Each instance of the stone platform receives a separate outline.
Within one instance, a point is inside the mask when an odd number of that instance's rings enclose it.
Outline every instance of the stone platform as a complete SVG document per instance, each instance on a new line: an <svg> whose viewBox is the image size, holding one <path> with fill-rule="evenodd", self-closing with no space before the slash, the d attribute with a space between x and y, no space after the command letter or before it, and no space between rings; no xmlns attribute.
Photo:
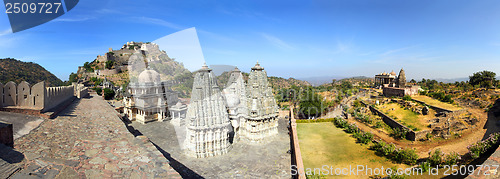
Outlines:
<svg viewBox="0 0 500 179"><path fill-rule="evenodd" d="M169 162L155 146L144 137L135 137L130 133L113 108L97 95L89 98L77 99L72 103L54 119L47 119L37 128L33 130L28 134L15 140L15 149L23 153L25 157L19 165L22 169L11 178L180 178L179 174L170 166Z"/></svg>
<svg viewBox="0 0 500 179"><path fill-rule="evenodd" d="M178 142L175 127L168 121L147 123L145 125L135 122L131 124L138 135L146 135L153 143L159 147L162 152L171 162L172 167L184 178L290 178L291 154L287 153L290 149L290 139L287 128L288 120L279 118L278 134L261 143L251 143L243 140L233 143L232 148L228 153L219 156L204 158L196 158L188 156L181 150Z"/></svg>

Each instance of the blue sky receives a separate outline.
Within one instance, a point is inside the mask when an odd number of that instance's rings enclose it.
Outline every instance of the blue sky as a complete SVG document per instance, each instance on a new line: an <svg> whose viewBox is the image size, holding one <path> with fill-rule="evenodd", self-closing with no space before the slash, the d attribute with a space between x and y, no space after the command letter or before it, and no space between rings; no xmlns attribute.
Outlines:
<svg viewBox="0 0 500 179"><path fill-rule="evenodd" d="M93 60L97 55L105 53L109 47L117 49L128 41L153 41L164 36L192 27L196 28L205 59L209 65L225 64L237 66L244 71L249 71L257 59L270 75L295 78L319 76L372 76L380 72L393 70L397 72L403 67L406 71L407 79L436 78L453 78L466 77L479 70L490 70L500 74L500 1L443 1L371 1L335 0L293 1L265 1L259 0L243 1L152 1L112 0L108 1L82 0L74 9L53 21L18 33L10 34L10 27L6 13L0 14L0 58L9 57L38 63L63 80L67 80L70 73L76 71L84 62ZM0 11L5 12L5 7L1 7Z"/></svg>

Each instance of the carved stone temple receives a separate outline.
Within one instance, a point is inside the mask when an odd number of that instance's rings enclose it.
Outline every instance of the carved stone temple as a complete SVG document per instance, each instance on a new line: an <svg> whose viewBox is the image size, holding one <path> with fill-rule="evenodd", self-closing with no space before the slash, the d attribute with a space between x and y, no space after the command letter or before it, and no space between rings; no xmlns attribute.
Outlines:
<svg viewBox="0 0 500 179"><path fill-rule="evenodd" d="M160 78L160 74L154 70L150 69L146 69L139 74L138 78L138 82L131 82L125 95L123 100L124 104L124 112L129 120L135 120L143 124L152 121L163 121L169 117L168 104L172 104L177 101L177 96L171 92L171 91L168 87L167 82L162 82Z"/></svg>
<svg viewBox="0 0 500 179"><path fill-rule="evenodd" d="M267 74L263 67L262 68L257 61L255 66L251 68L251 71L248 80L246 91L246 96L248 115L244 121L240 124L241 137L251 141L258 141L274 135L278 133L278 123L277 119L279 111L271 88L267 80Z"/></svg>
<svg viewBox="0 0 500 179"><path fill-rule="evenodd" d="M195 73L190 105L188 107L186 117L186 138L184 143L187 155L199 158L221 155L226 153L231 149L231 145L229 141L229 133L233 131L229 119L224 98L217 84L216 76L209 67L205 64L202 68Z"/></svg>
<svg viewBox="0 0 500 179"><path fill-rule="evenodd" d="M240 124L244 123L248 115L247 101L246 94L246 85L241 72L237 67L230 73L229 79L223 93L225 97L227 104L229 116L234 131L233 136L234 134L234 141L237 141L239 138L240 129L239 128Z"/></svg>

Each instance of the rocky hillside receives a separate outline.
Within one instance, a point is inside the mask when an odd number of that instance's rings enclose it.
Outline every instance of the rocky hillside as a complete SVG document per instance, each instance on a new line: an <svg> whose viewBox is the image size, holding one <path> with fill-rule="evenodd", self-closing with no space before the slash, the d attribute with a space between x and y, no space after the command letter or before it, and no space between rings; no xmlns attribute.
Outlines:
<svg viewBox="0 0 500 179"><path fill-rule="evenodd" d="M0 82L4 84L8 82L8 81L12 81L18 84L22 81L25 81L32 85L42 81L45 81L48 86L58 86L63 85L63 81L62 81L54 75L38 64L31 62L23 62L15 59L9 58L4 59L0 59Z"/></svg>
<svg viewBox="0 0 500 179"><path fill-rule="evenodd" d="M132 42L124 45L121 49L117 50L109 49L110 50L103 55L96 56L98 57L90 62L86 62L83 66L79 67L77 74L77 78L85 83L96 78L103 79L105 78L118 87L124 87L131 82L136 82L139 74L147 68L152 69L159 73L162 81L169 81L173 84L172 89L178 92L180 97L189 97L192 89L193 77L192 73L185 68L183 64L169 57L165 51L160 50L159 46L153 43ZM106 71L116 71L116 74L107 74Z"/></svg>

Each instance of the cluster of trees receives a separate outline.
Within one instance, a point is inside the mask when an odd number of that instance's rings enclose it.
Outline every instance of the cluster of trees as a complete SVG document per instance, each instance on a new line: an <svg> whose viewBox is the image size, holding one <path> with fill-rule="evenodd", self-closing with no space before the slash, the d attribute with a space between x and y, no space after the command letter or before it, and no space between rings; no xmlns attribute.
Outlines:
<svg viewBox="0 0 500 179"><path fill-rule="evenodd" d="M494 72L488 71L483 71L474 73L472 76L469 76L469 82L471 85L485 88L489 88L498 86L499 82L499 81L495 79L496 75Z"/></svg>

